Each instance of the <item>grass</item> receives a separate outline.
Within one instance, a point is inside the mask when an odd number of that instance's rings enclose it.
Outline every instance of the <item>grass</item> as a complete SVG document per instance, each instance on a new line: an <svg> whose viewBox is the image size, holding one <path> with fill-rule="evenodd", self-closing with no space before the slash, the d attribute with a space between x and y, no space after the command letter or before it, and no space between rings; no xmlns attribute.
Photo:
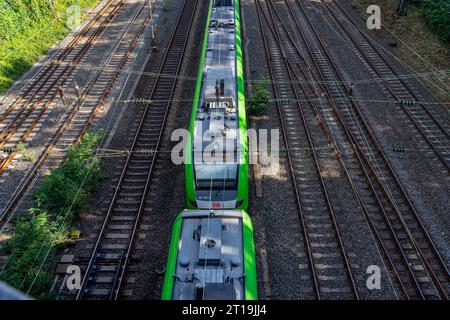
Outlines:
<svg viewBox="0 0 450 320"><path fill-rule="evenodd" d="M66 35L70 31L66 24L68 17L66 14L66 9L75 4L79 6L81 11L94 6L100 0L22 0L6 1L2 0L0 3L0 94L6 92L9 87L39 59L45 54L47 50Z"/></svg>
<svg viewBox="0 0 450 320"><path fill-rule="evenodd" d="M7 243L7 247L12 253L8 258L5 270L0 274L0 279L17 288L21 288L26 291L29 287L33 289L29 292L36 297L41 298L46 297L52 283L53 275L47 271L48 267L54 263L54 252L56 248L64 244L66 237L66 232L65 228L59 228L60 221L50 221L48 213L42 212L38 212L33 218L25 217L19 218L16 222L16 230L13 237ZM49 258L46 257L48 248L50 252Z"/></svg>
<svg viewBox="0 0 450 320"><path fill-rule="evenodd" d="M21 142L17 145L16 150L19 154L21 154L23 160L27 162L34 162L37 160L37 156L38 156L36 151L27 150L25 146L22 142Z"/></svg>
<svg viewBox="0 0 450 320"><path fill-rule="evenodd" d="M51 173L40 186L34 195L34 205L27 214L19 217L15 223L15 231L13 235L7 242L7 248L11 253L6 262L5 267L0 273L0 280L4 281L16 288L37 298L50 298L48 294L53 281L53 274L49 271L56 261L56 255L57 249L65 245L71 235L69 225L74 216L90 209L90 198L97 184L103 177L100 167L100 161L95 155L95 151L103 137L103 133L87 133L80 143L72 147L62 166Z"/></svg>

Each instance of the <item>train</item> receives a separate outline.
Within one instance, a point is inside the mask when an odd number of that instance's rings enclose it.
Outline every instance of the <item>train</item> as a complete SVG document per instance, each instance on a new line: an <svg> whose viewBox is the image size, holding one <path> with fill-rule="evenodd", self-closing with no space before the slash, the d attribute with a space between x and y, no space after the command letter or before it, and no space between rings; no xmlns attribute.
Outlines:
<svg viewBox="0 0 450 320"><path fill-rule="evenodd" d="M176 216L172 231L162 293L162 300L257 300L257 292L255 251L252 220L246 211L248 206L248 148L245 103L243 57L241 41L240 9L238 0L211 0L209 4L208 17L205 29L189 129L190 135L186 146L185 163L186 209Z"/></svg>
<svg viewBox="0 0 450 320"><path fill-rule="evenodd" d="M188 209L228 209L233 208L246 209L248 205L248 149L245 103L243 60L240 29L239 1L231 0L213 0L211 5L203 43L189 130L191 138L187 141L185 162L186 186L186 205ZM208 159L204 159L210 155L209 150L216 153Z"/></svg>

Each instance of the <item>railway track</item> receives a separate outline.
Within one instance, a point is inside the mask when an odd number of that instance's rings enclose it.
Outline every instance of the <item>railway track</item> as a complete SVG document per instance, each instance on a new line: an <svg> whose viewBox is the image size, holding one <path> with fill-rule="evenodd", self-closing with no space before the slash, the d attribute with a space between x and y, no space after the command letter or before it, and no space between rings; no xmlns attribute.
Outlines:
<svg viewBox="0 0 450 320"><path fill-rule="evenodd" d="M102 1L94 11L97 12L93 18L77 33L67 46L59 49L38 71L20 90L16 98L0 114L0 123L4 121L7 116L24 100L28 98L32 95L36 95L39 90L44 86L45 79L47 78L57 71L55 68L54 61L62 61L75 59L75 56L83 50L82 43L88 43L90 38L94 37L99 32L99 28L94 27L96 23L104 23L116 13L123 1L116 2L114 7L112 1ZM82 45L78 47L77 45Z"/></svg>
<svg viewBox="0 0 450 320"><path fill-rule="evenodd" d="M62 117L56 132L47 144L37 160L22 180L16 190L0 213L0 226L3 227L12 213L19 208L26 210L32 203L32 188L39 185L38 180L43 177L37 173L43 171L49 172L59 166L64 159L69 148L80 140L94 121L99 110L104 104L106 98L111 91L122 70L126 65L143 32L148 25L154 11L154 6L151 12L145 2L129 22L109 55L90 81L80 94L79 98Z"/></svg>
<svg viewBox="0 0 450 320"><path fill-rule="evenodd" d="M288 60L281 40L283 36L274 26L275 22L270 4L263 5L260 1L256 1L256 8L264 45L270 73L273 82L273 91L277 104L285 144L287 148L287 155L299 211L299 218L305 243L306 254L311 275L311 283L315 298L320 299L340 298L345 299L359 298L359 294L348 254L343 242L340 229L337 223L335 211L330 198L327 184L322 175L322 162L315 150L318 143L324 144L319 135L313 134L305 116L305 112L298 102L300 98L298 88L293 82L292 66ZM308 146L312 151L297 151Z"/></svg>
<svg viewBox="0 0 450 320"><path fill-rule="evenodd" d="M315 40L316 47L309 50L324 81L328 84L326 89L328 96L332 99L336 114L354 145L363 161L359 163L369 172L364 176L375 188L374 196L379 203L382 214L374 214L369 217L373 227L378 229L383 237L386 233L386 227L397 246L397 255L393 252L389 253L394 265L395 271L399 276L398 281L403 297L414 299L448 299L450 279L448 268L434 244L429 233L425 228L415 208L392 167L364 117L356 101L352 97L349 101L343 94L349 90L325 45L320 38L311 21L306 8L301 1L296 1L299 16L303 15L306 26ZM383 239L384 245L389 248L391 243ZM365 203L370 204L374 197L367 198Z"/></svg>
<svg viewBox="0 0 450 320"><path fill-rule="evenodd" d="M354 100L349 101L345 94L348 90L326 47L322 42L308 17L308 13L301 2L285 1L284 12L278 13L276 5L266 6L271 10L272 34L279 34L280 48L284 48L284 59L288 68L287 72L293 87L307 79L314 80L317 85L309 83L312 96L319 98L325 94L327 102L311 106L323 127L330 144L336 148L339 162L343 169L368 223L390 270L390 275L394 278L400 297L408 299L448 299L450 277L447 267L433 243L409 198L403 188ZM283 23L283 19L290 19L294 24ZM277 57L271 53L271 59ZM299 22L302 16L303 25ZM272 64L276 65L273 59Z"/></svg>
<svg viewBox="0 0 450 320"><path fill-rule="evenodd" d="M82 63L90 49L103 32L110 22L118 13L124 3L124 0L109 1L97 14L72 40L57 56L56 61L51 61L42 68L38 73L25 87L21 93L4 111L0 116L0 149L4 149L8 150L4 156L0 159L0 175L4 173L8 166L17 154L16 148L19 143L25 143L27 139L35 128L45 117L45 115L52 106L60 91L72 80L77 64ZM59 62L72 62L68 64L63 64Z"/></svg>
<svg viewBox="0 0 450 320"><path fill-rule="evenodd" d="M305 17L304 24L315 39L316 49L309 49L309 55L313 57L316 68L320 72L322 80L328 83L326 90L334 105L336 114L358 152L362 160L358 162L368 172L365 176L366 181L370 182L375 189L374 195L383 214L374 214L368 217L373 229L378 228L381 237L385 236L386 230L390 230L391 239L397 245L396 254L392 251L389 256L394 263L394 268L402 293L404 298L438 298L447 299L448 295L449 273L446 265L433 243L430 236L424 227L415 209L385 155L360 111L359 107L352 97L349 104L343 93L348 91L342 77L325 45L324 45L309 18L306 9L300 1L296 1L299 16ZM391 248L392 242L382 240L386 248ZM371 208L369 205L374 197L366 198L367 207ZM303 35L304 42L308 47L308 42ZM302 26L297 24L299 31ZM382 227L379 221L383 221Z"/></svg>
<svg viewBox="0 0 450 320"><path fill-rule="evenodd" d="M333 2L333 5L324 4L325 12L334 22L343 37L375 76L382 80L386 94L394 99L398 104L397 108L400 108L399 113L404 112L418 132L429 146L447 170L447 175L450 168L450 136L449 132L426 105L423 98L420 97L420 93L416 93L408 83L400 77L398 73L373 43L352 21L348 15L338 2ZM411 101L415 102L412 105L407 103Z"/></svg>
<svg viewBox="0 0 450 320"><path fill-rule="evenodd" d="M125 162L117 179L113 195L105 215L105 219L102 226L86 268L81 287L77 295L76 299L120 299L122 290L127 281L125 279L144 210L147 205L147 196L151 186L157 160L157 152L159 148L171 102L193 21L195 16L198 0L185 0L183 4L162 60L156 68L157 72L152 84L146 87L150 90L145 93L145 98L152 101L145 105ZM143 150L151 152L139 152Z"/></svg>

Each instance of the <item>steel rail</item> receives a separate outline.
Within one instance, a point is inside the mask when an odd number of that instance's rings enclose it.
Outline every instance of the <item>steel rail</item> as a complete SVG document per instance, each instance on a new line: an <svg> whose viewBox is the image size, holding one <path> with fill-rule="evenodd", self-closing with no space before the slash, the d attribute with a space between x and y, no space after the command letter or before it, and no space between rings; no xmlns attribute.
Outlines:
<svg viewBox="0 0 450 320"><path fill-rule="evenodd" d="M302 55L298 50L298 48L296 48L297 52L301 59L302 60L307 64L307 67L304 69L309 69L307 70L311 71L309 66L306 60L300 55ZM405 295L407 295L401 282L400 281L400 286L403 293L405 293ZM292 39L289 40L293 42L290 44L294 47L296 47L296 46ZM398 275L394 268L394 272L396 275L396 276L398 280ZM365 175L367 176L367 172L365 168L363 166L363 169L366 173ZM388 259L392 267L392 262L389 257ZM383 210L383 213L385 213L383 209L381 205L380 204L380 209ZM385 219L386 223L389 225L390 222ZM287 29L286 26L283 25L283 26L286 30L287 33ZM311 75L315 77L314 73L311 72ZM369 178L368 183L371 184L372 184ZM382 182L380 181L376 181L379 182L381 186L382 184ZM316 66L319 72L320 72L320 69ZM361 155L364 155L361 149ZM359 154L357 152L356 154L359 158ZM299 67L302 72L304 71ZM336 110L332 110L334 111L335 114L336 112ZM382 247L384 247L384 246L381 242ZM334 108L336 107L332 104L332 105ZM313 87L312 89L314 91L315 91ZM373 189L373 184L372 186L372 191ZM301 32L301 29L298 30ZM312 85L309 82L310 86ZM296 19L295 15L294 18L295 19ZM339 120L343 121L342 119ZM340 155L340 153L337 154ZM377 196L376 193L375 196ZM358 199L360 199L359 196ZM367 211L364 212L367 213ZM432 277L434 276L432 275L431 275ZM281 19L280 20L282 23ZM306 74L305 77L306 79ZM347 134L348 136L348 131ZM387 199L390 200L392 199ZM361 162L360 160L359 162ZM291 13L292 15L292 12ZM288 35L289 37L289 34ZM338 115L339 117L339 114ZM353 144L353 141L352 142ZM373 167L372 168L373 170ZM395 233L394 234L395 236ZM422 260L423 262L423 259Z"/></svg>
<svg viewBox="0 0 450 320"><path fill-rule="evenodd" d="M378 142L357 105L356 101L352 97L350 101L353 108L357 113L372 142L376 147L384 163L401 193L407 205L410 209L412 216L421 230L424 237L430 247L430 249L443 270L447 279L450 279L449 273L447 267L431 239L422 222L403 187L381 148L378 144ZM380 185L383 186L383 192L395 210L399 220L409 238L410 238L423 264L426 268L429 275L430 275L437 290L444 299L447 299L447 295L444 290L427 258L418 244L415 238L412 234L403 218L401 213L390 193L384 186L383 182L371 164L369 159L365 155L364 150L360 149L359 151L368 164L377 180ZM342 86L347 90L349 89L343 80L339 70L332 59L328 50L318 35L305 10L300 1L295 1L303 13L306 19L327 57L334 71L341 81ZM332 93L328 94L332 97ZM305 38L305 43L307 43Z"/></svg>
<svg viewBox="0 0 450 320"><path fill-rule="evenodd" d="M95 76L90 82L65 119L60 125L54 135L36 161L28 172L25 178L21 183L19 188L14 194L10 201L6 205L0 214L0 227L4 224L9 216L14 210L19 202L22 198L36 175L39 171L65 131L78 112L79 108L83 103L87 96L99 79L103 70L99 70ZM128 59L129 55L132 51L145 28L155 9L154 7L140 29L136 34L113 75L104 90L98 102L91 112L89 118L84 124L76 139L75 143L79 142L86 132L112 88L114 83L125 64ZM121 39L109 55L105 63L106 66L112 59L127 33L126 31L122 35ZM144 5L141 9L130 22L126 30L128 30L132 25L145 7Z"/></svg>
<svg viewBox="0 0 450 320"><path fill-rule="evenodd" d="M339 118L343 126L346 127L346 131L353 143L358 149L354 152L359 152L363 158L368 164L374 173L374 174L377 179L377 181L383 189L384 194L388 197L388 201L390 201L398 215L399 211L397 207L390 197L389 193L385 189L381 180L373 167L370 162L366 157L363 150L359 146L356 140L353 135L348 128L343 119L339 111L336 106L338 106L327 86L325 86L325 90L329 98L331 97L333 102L333 106L335 113L337 112ZM413 272L408 262L407 263L406 255L401 247L399 247L400 252L402 257L411 276L414 284L418 291L420 296L423 297L423 293ZM302 34L302 37L306 44L309 53L311 57L314 57L309 47L305 36ZM325 79L320 69L315 60L313 60L316 68L319 73L323 79ZM384 208L382 208L383 216L387 218ZM302 33L302 29L297 24L297 27L301 33ZM388 227L390 226L390 221L386 220ZM296 18L292 11L289 12L292 14L296 20ZM394 231L393 235L396 240L396 236ZM379 200L377 198L377 203ZM388 229L392 230L392 228ZM298 21L295 22L298 23Z"/></svg>
<svg viewBox="0 0 450 320"><path fill-rule="evenodd" d="M150 94L151 98L155 92L166 64L175 64L176 70L176 75L179 73L196 11L198 0L188 4L189 0L185 0L179 14L172 34L157 76ZM76 296L77 300L83 299L89 281L90 275L96 262L97 254L100 248L102 240L105 234L115 206L131 160L132 156L142 129L147 118L147 115L151 107L151 102L146 105L135 134L127 158L123 167L101 229L98 236L82 281L81 287ZM118 266L118 271L114 279L112 288L109 297L117 300L120 296L120 292L123 285L126 272L131 252L137 233L141 217L146 201L147 194L150 187L151 180L154 164L158 153L155 151L152 155L152 159L148 170L144 188L140 197L139 207L136 214L131 235L128 242L126 251ZM159 149L169 109L171 104L170 100L174 93L177 80L175 76L172 83L172 86L169 91L169 98L167 101L156 144L155 150ZM178 45L174 40L177 33L181 28L186 28L180 32L185 32L182 48L176 61L167 59L174 50L173 46ZM180 24L185 14L190 14L187 26Z"/></svg>
<svg viewBox="0 0 450 320"><path fill-rule="evenodd" d="M369 214L367 207L350 174L349 170L344 162L342 157L343 153L340 149L324 119L313 100L312 101L311 96L319 97L319 94L314 86L308 81L308 86L312 92L311 95L302 83L302 78L297 73L293 65L288 59L290 67L299 85L309 104L313 110L319 122L319 124L325 133L328 140L336 152L335 156L345 173L354 194L359 204L362 209L369 226L374 233L393 272L396 277L401 290L404 295L409 298L407 291L403 284L385 245L374 223ZM301 52L297 51L298 56L305 62L306 67L297 66L303 76L303 80L309 78L304 69L308 69L311 77L319 84L319 80L311 70ZM383 212L384 216L386 216L383 206L379 198L371 181L368 177L367 171L365 167L361 166L367 182L374 195L379 207ZM359 153L356 150L355 142L351 139L349 139L358 162L362 163ZM278 14L281 23L286 31L288 32L286 27ZM326 91L322 87L330 102L331 100ZM397 246L401 248L397 238L395 237L397 241ZM290 44L295 47L294 43Z"/></svg>
<svg viewBox="0 0 450 320"><path fill-rule="evenodd" d="M405 105L402 100L394 90L390 86L385 78L380 73L378 69L371 60L361 48L361 47L351 35L330 7L324 3L324 7L335 22L336 21L340 28L347 36L370 67L381 80L383 84L388 91L399 103L400 107L406 114L414 125L419 131L425 140L433 150L447 169L450 170L450 166L447 160L437 148L434 142L430 140L430 138L419 123L417 121L415 117ZM360 33L378 56L382 60L392 73L413 98L422 105L422 109L429 115L432 121L436 124L436 128L442 132L450 140L450 135L429 110L423 106L423 102L421 100L404 81L404 80L399 77L397 72L393 68L374 46L371 42L368 41L364 35L360 31ZM436 136L435 139L444 147L444 143L440 142ZM359 31L356 27L355 30Z"/></svg>
<svg viewBox="0 0 450 320"><path fill-rule="evenodd" d="M400 281L400 287L402 291L406 296L407 294L402 283ZM386 218L386 215L382 206L379 202L379 199L377 198L379 204L380 204L380 209L383 210L383 213ZM388 255L387 257L389 262L391 266L393 265L391 260ZM297 52L305 63L307 63L301 55L301 53L299 52ZM373 191L373 186L369 178L368 182L371 186L371 187ZM396 274L397 280L398 278L398 274L394 267L394 273ZM383 248L385 247L383 243L382 242L380 243L382 247ZM367 177L367 172L363 166L363 168ZM360 160L358 152L356 153L356 155ZM389 226L390 223L387 219L386 222ZM309 66L308 65L306 69L310 70ZM315 76L314 73L311 73L312 76ZM286 33L287 31L287 30L285 26L282 26L286 29ZM293 43L292 44L295 48L295 44ZM361 199L358 195L358 199L360 200ZM375 197L377 197L377 196L375 192ZM367 210L365 210L365 213L367 213ZM384 250L384 251L386 255L386 250ZM314 88L311 89L314 91ZM305 78L307 78L306 76L305 74ZM394 235L395 237L395 233L393 233ZM299 70L303 71L302 69ZM346 167L345 170L347 171ZM291 39L290 39L291 41L293 40ZM297 48L296 48L297 50L299 49ZM358 161L361 162L361 160ZM406 264L407 266L409 265L407 264ZM377 236L377 231L376 234Z"/></svg>
<svg viewBox="0 0 450 320"><path fill-rule="evenodd" d="M262 9L264 17L273 35L279 51L281 52L292 90L296 98L296 104L300 117L305 129L308 143L311 147L313 155L313 162L318 174L321 189L325 200L326 206L339 249L341 254L343 265L346 271L350 285L350 288L356 299L359 299L359 293L355 282L342 238L328 192L326 184L321 174L321 166L316 153L309 126L308 125L303 111L303 107L298 103L298 91L294 84L291 70L292 66L287 58L287 56L281 43L280 36L275 26L273 14L269 7L268 7L273 26L272 27L266 14ZM290 162L291 171L294 181L294 185L300 206L300 214L302 214L301 210L301 201L299 193L297 189L295 171ZM277 100L277 104L284 135L286 136L284 125L284 117L281 111L281 107ZM302 227L306 236L305 240L308 239L308 233L304 221L301 217ZM316 297L320 298L320 290L317 282ZM308 242L307 247L308 252L310 255L312 251L310 248ZM275 86L274 92L277 96L277 90ZM288 140L286 137L286 145L289 146ZM270 52L266 57L271 57ZM275 78L272 70L272 78ZM291 158L289 151L288 153L289 158ZM314 262L310 265L314 267ZM313 275L315 275L315 270L313 270ZM271 65L269 60L269 62L269 68ZM261 5L258 0L259 5Z"/></svg>
<svg viewBox="0 0 450 320"><path fill-rule="evenodd" d="M349 130L340 114L337 110L336 103L332 97L331 93L323 83L319 82L316 75L312 71L308 63L303 55L297 47L294 41L290 36L287 29L280 16L278 16L283 27L285 29L292 46L294 47L298 55L305 63L312 77L314 77L319 84L331 103L331 106L341 122L348 137L349 137L351 144L359 163L361 163L362 169L364 170L365 176L368 182L385 220L389 228L392 232L395 241L400 251L403 260L416 287L419 288L418 284L411 268L407 260L406 256L390 223L387 218L387 214L380 199L376 193L374 186L368 177L367 171L362 164L360 154L361 149ZM404 294L408 297L406 290L402 282L399 281L400 288ZM296 18L288 4L290 12L298 27L298 22ZM323 79L323 76L319 67L314 60L315 67ZM394 267L394 273L399 280L400 279L398 274ZM392 261L388 255L388 262L393 266ZM307 48L311 57L312 53L307 45ZM371 223L371 219L370 216L365 216L370 220L369 223ZM297 27L301 34L302 32L301 28ZM385 249L384 245L381 241L382 248ZM302 34L302 38L306 41L304 35ZM338 150L340 156L342 152ZM347 168L343 169L348 172ZM367 213L366 209L363 213ZM374 224L370 224L371 228ZM360 199L359 194L357 199ZM304 74L306 79L308 77ZM350 184L354 187L353 183ZM311 86L310 81L309 84ZM376 233L377 237L378 233Z"/></svg>
<svg viewBox="0 0 450 320"><path fill-rule="evenodd" d="M314 293L317 299L320 300L321 296L318 281L318 276L314 264L314 259L312 253L309 236L306 228L306 224L299 192L297 180L295 175L291 175L293 180L293 184L296 197L296 201L298 209L298 215L303 235L304 235L306 249L309 263L308 265L311 273ZM271 54L266 41L264 33L264 29L262 25L262 21L258 5L259 5L259 0L254 0L257 12L258 20L265 51L265 55L271 79L274 79L274 72L272 67ZM287 147L289 145L283 117L280 109L278 93L275 86L275 82L271 81L273 93L275 97L283 135L283 139ZM294 171L292 158L290 152L287 152L288 162L292 173Z"/></svg>
<svg viewBox="0 0 450 320"><path fill-rule="evenodd" d="M19 103L23 100L25 95L31 92L37 85L38 87L35 92L27 99L28 101L34 99L37 94L43 87L47 81L42 79L46 78L48 81L56 71L58 66L54 64L53 59L45 65L43 69L39 71L36 78L33 78L30 87L24 87L23 92L6 108L4 112L0 114L0 123L4 120ZM97 13L95 17L88 22L80 31L59 54L55 60L60 62L67 58L70 53L74 50L76 44L78 44L87 33L92 30L93 25L100 20L105 12L112 7L112 2L110 1ZM115 6L104 22L105 22L118 12L117 11L125 0L120 0ZM91 39L97 32L90 36ZM91 41L88 39L87 44ZM42 83L38 86L41 81ZM16 121L17 115L15 119Z"/></svg>

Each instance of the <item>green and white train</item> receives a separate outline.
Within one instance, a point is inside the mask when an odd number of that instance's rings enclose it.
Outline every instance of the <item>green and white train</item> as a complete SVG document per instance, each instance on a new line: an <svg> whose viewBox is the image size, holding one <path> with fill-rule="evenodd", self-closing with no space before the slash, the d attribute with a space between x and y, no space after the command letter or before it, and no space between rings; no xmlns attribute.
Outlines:
<svg viewBox="0 0 450 320"><path fill-rule="evenodd" d="M173 228L162 295L163 300L230 300L257 299L257 291L255 257L252 222L246 211L248 204L248 147L245 106L243 60L241 41L241 25L238 0L210 0L209 5L208 20L206 26L189 130L190 134L186 149L186 209L177 216Z"/></svg>
<svg viewBox="0 0 450 320"><path fill-rule="evenodd" d="M248 151L243 72L243 61L241 44L239 2L234 0L220 1L212 1L208 23L206 28L189 130L190 134L186 149L186 204L188 209L226 209L235 208L246 209L248 205Z"/></svg>

